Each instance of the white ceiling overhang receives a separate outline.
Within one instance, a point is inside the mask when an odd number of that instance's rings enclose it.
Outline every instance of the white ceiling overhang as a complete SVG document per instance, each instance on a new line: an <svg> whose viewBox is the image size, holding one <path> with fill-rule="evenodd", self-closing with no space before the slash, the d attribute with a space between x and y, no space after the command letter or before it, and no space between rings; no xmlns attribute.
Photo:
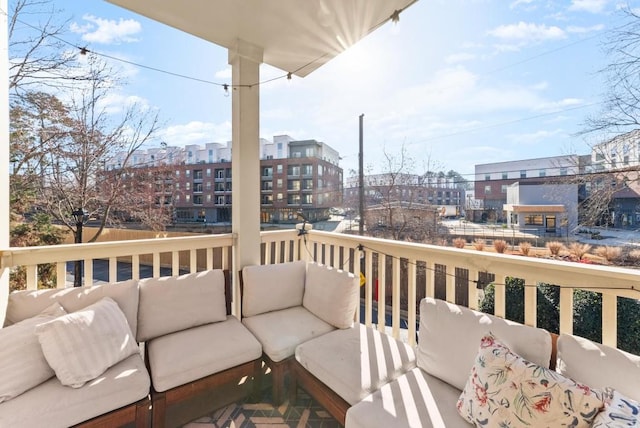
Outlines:
<svg viewBox="0 0 640 428"><path fill-rule="evenodd" d="M235 49L240 41L263 48L263 62L287 72L303 77L315 70L418 0L190 0L186 1L166 0L106 0L109 2L231 50Z"/></svg>

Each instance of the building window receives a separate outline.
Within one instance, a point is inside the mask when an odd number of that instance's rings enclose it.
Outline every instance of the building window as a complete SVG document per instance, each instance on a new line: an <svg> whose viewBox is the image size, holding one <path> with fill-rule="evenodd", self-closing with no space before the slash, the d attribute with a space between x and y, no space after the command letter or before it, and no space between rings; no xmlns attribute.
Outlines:
<svg viewBox="0 0 640 428"><path fill-rule="evenodd" d="M215 172L215 178L219 179L223 179L224 177L224 169L216 169Z"/></svg>
<svg viewBox="0 0 640 428"><path fill-rule="evenodd" d="M276 164L276 170L278 174L282 174L283 172L283 166L282 164L278 164L277 166Z"/></svg>
<svg viewBox="0 0 640 428"><path fill-rule="evenodd" d="M208 168L206 170L206 175L207 177L211 177L211 170L212 169Z"/></svg>
<svg viewBox="0 0 640 428"><path fill-rule="evenodd" d="M490 174L485 174L485 178L484 176L485 181L487 181L491 180Z"/></svg>
<svg viewBox="0 0 640 428"><path fill-rule="evenodd" d="M544 219L542 214L530 214L525 216L525 225L539 226L543 226L544 224Z"/></svg>
<svg viewBox="0 0 640 428"><path fill-rule="evenodd" d="M305 204L313 204L313 195L311 194L304 194L302 198L302 203Z"/></svg>
<svg viewBox="0 0 640 428"><path fill-rule="evenodd" d="M508 179L508 174L505 172L503 172L502 175L502 179L504 180Z"/></svg>
<svg viewBox="0 0 640 428"><path fill-rule="evenodd" d="M298 194L289 194L287 198L287 203L290 205L299 205L300 203L300 195Z"/></svg>
<svg viewBox="0 0 640 428"><path fill-rule="evenodd" d="M324 170L322 165L318 165L318 175L321 176L323 175Z"/></svg>
<svg viewBox="0 0 640 428"><path fill-rule="evenodd" d="M262 176L265 177L271 177L273 173L273 168L271 167L264 167L263 169Z"/></svg>
<svg viewBox="0 0 640 428"><path fill-rule="evenodd" d="M312 175L313 168L312 165L308 164L304 164L306 165L303 165L302 170L303 175Z"/></svg>
<svg viewBox="0 0 640 428"><path fill-rule="evenodd" d="M288 185L287 189L291 191L291 190L295 191L299 191L300 189L300 180L288 180Z"/></svg>
<svg viewBox="0 0 640 428"><path fill-rule="evenodd" d="M190 195L186 195L185 198L185 200L187 203L190 202Z"/></svg>
<svg viewBox="0 0 640 428"><path fill-rule="evenodd" d="M213 197L209 194L207 195L206 196L206 200L209 204L211 202L212 198Z"/></svg>
<svg viewBox="0 0 640 428"><path fill-rule="evenodd" d="M505 184L501 185L501 193L505 194L506 192L507 194L507 186L508 185Z"/></svg>
<svg viewBox="0 0 640 428"><path fill-rule="evenodd" d="M279 202L283 201L283 195L282 193L278 193L276 199L277 202Z"/></svg>
<svg viewBox="0 0 640 428"><path fill-rule="evenodd" d="M299 176L300 174L300 166L298 165L289 165L288 168L288 175L291 176Z"/></svg>
<svg viewBox="0 0 640 428"><path fill-rule="evenodd" d="M546 171L545 169L541 169L540 171L539 169L539 177L545 177L546 175Z"/></svg>
<svg viewBox="0 0 640 428"><path fill-rule="evenodd" d="M484 188L484 194L486 195L491 194L491 187L490 185L486 185Z"/></svg>
<svg viewBox="0 0 640 428"><path fill-rule="evenodd" d="M568 174L568 168L566 167L561 167L560 170L560 176L567 176Z"/></svg>
<svg viewBox="0 0 640 428"><path fill-rule="evenodd" d="M277 179L277 188L281 189L283 186L283 179L279 179L281 178Z"/></svg>
<svg viewBox="0 0 640 428"><path fill-rule="evenodd" d="M216 196L216 204L219 205L224 205L224 196Z"/></svg>
<svg viewBox="0 0 640 428"><path fill-rule="evenodd" d="M527 171L525 170L520 170L520 178L526 178L527 176Z"/></svg>
<svg viewBox="0 0 640 428"><path fill-rule="evenodd" d="M190 182L186 182L185 185L186 190L189 190L190 188Z"/></svg>
<svg viewBox="0 0 640 428"><path fill-rule="evenodd" d="M180 171L178 170L175 171L175 176L178 177L180 177Z"/></svg>
<svg viewBox="0 0 640 428"><path fill-rule="evenodd" d="M185 172L185 176L188 177L189 177L191 172L190 170L186 170Z"/></svg>

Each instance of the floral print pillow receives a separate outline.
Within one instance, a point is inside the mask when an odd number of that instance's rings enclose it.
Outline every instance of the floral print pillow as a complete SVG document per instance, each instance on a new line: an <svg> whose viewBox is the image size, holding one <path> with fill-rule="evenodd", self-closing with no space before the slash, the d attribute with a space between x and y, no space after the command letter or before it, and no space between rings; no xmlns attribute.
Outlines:
<svg viewBox="0 0 640 428"><path fill-rule="evenodd" d="M589 427L604 404L594 391L563 376L556 372L527 361L513 352L489 333L482 338L479 351L464 389L457 403L457 409L461 416L478 427L570 427L574 428Z"/></svg>
<svg viewBox="0 0 640 428"><path fill-rule="evenodd" d="M597 415L592 426L595 428L634 427L640 427L640 404L636 401L624 396L616 390L610 390L610 396L605 401L605 409Z"/></svg>

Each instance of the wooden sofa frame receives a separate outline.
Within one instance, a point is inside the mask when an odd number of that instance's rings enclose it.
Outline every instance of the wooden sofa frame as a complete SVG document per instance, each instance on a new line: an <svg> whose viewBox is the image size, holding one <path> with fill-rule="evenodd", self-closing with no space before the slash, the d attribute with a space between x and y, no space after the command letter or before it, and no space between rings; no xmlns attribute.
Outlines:
<svg viewBox="0 0 640 428"><path fill-rule="evenodd" d="M291 376L291 381L289 393L289 401L291 405L295 405L297 398L297 390L299 386L319 404L335 419L343 426L345 425L346 413L351 406L350 404L307 370L294 358L289 365ZM555 369L557 356L557 342L559 335L550 332L552 345L552 350L550 360L550 369Z"/></svg>
<svg viewBox="0 0 640 428"><path fill-rule="evenodd" d="M262 360L259 358L254 360L179 386L173 388L166 391L160 392L151 387L151 404L152 410L151 415L153 428L163 428L166 424L166 417L172 406L196 397L218 387L239 379L245 376L254 378L253 388L251 394L257 397L260 389L262 368ZM225 295L227 315L231 315L231 298L232 294L231 287L231 278L228 270L224 270L225 282ZM145 347L145 361L147 365L147 369L152 372L148 364L149 358ZM237 397L229 397L230 400L228 404L237 400ZM195 418L202 415L194 415Z"/></svg>
<svg viewBox="0 0 640 428"><path fill-rule="evenodd" d="M74 426L73 428L102 428L123 427L132 425L138 428L149 428L151 412L151 400L147 397L129 405L83 422Z"/></svg>

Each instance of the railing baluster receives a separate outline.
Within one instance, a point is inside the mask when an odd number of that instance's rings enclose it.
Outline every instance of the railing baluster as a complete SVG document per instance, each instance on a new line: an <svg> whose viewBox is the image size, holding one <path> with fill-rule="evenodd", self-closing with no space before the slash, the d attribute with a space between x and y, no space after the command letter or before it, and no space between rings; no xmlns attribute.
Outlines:
<svg viewBox="0 0 640 428"><path fill-rule="evenodd" d="M602 296L602 343L608 346L617 347L617 296L606 293L605 292Z"/></svg>
<svg viewBox="0 0 640 428"><path fill-rule="evenodd" d="M25 267L26 271L26 290L38 290L38 265L29 265Z"/></svg>
<svg viewBox="0 0 640 428"><path fill-rule="evenodd" d="M385 332L386 320L386 257L384 254L378 253L378 317L377 321L378 325L378 330L381 332Z"/></svg>
<svg viewBox="0 0 640 428"><path fill-rule="evenodd" d="M365 287L365 326L371 326L372 322L372 293L373 271L373 255L371 251L365 251L365 280L366 278Z"/></svg>
<svg viewBox="0 0 640 428"><path fill-rule="evenodd" d="M433 298L435 295L435 280L436 276L435 263L430 261L426 261L426 281L425 296Z"/></svg>
<svg viewBox="0 0 640 428"><path fill-rule="evenodd" d="M84 286L92 286L94 285L93 276L93 259L84 259L84 264L83 262L84 270Z"/></svg>
<svg viewBox="0 0 640 428"><path fill-rule="evenodd" d="M177 251L172 251L171 254L171 259L172 275L179 275L180 271L180 253Z"/></svg>
<svg viewBox="0 0 640 428"><path fill-rule="evenodd" d="M205 251L205 270L209 270L213 269L214 263L213 264L213 259L214 253L213 248L208 247ZM222 252L223 256L225 252L223 247Z"/></svg>
<svg viewBox="0 0 640 428"><path fill-rule="evenodd" d="M456 303L456 289L455 272L456 270L455 265L450 264L446 264L445 267L446 298L447 302Z"/></svg>
<svg viewBox="0 0 640 428"><path fill-rule="evenodd" d="M537 284L532 280L528 278L524 278L524 324L532 326L537 326Z"/></svg>
<svg viewBox="0 0 640 428"><path fill-rule="evenodd" d="M478 281L478 273L477 269L468 269L468 292L469 308L476 310L480 309L479 308L479 294L478 283L473 281Z"/></svg>
<svg viewBox="0 0 640 428"><path fill-rule="evenodd" d="M135 254L131 256L132 272L132 279L140 279L140 258L139 254Z"/></svg>
<svg viewBox="0 0 640 428"><path fill-rule="evenodd" d="M57 262L56 265L56 288L62 289L61 288L66 288L66 262Z"/></svg>
<svg viewBox="0 0 640 428"><path fill-rule="evenodd" d="M500 317L505 318L506 312L506 276L495 274L495 293L494 312L496 316Z"/></svg>
<svg viewBox="0 0 640 428"><path fill-rule="evenodd" d="M397 339L399 338L400 320L400 295L401 291L400 284L400 257L393 257L392 266L392 275L393 281L392 285L393 289L392 296L392 333L393 337Z"/></svg>
<svg viewBox="0 0 640 428"><path fill-rule="evenodd" d="M153 277L156 278L160 277L160 253L156 252L154 252L152 258L153 262L152 260L153 266L152 265L153 272Z"/></svg>
<svg viewBox="0 0 640 428"><path fill-rule="evenodd" d="M268 240L265 244L264 256L265 258L264 264L269 266L272 262L271 254L272 242Z"/></svg>
<svg viewBox="0 0 640 428"><path fill-rule="evenodd" d="M192 248L189 252L190 264L190 273L194 273L197 272L197 250Z"/></svg>
<svg viewBox="0 0 640 428"><path fill-rule="evenodd" d="M416 297L416 265L417 261L414 259L409 259L408 262L408 344L415 347L416 341L416 304L417 306Z"/></svg>
<svg viewBox="0 0 640 428"><path fill-rule="evenodd" d="M117 265L117 258L115 257L110 257L109 260L109 282L116 282L118 281L117 274L117 270L118 266Z"/></svg>
<svg viewBox="0 0 640 428"><path fill-rule="evenodd" d="M560 290L560 303L559 301L560 312L559 329L560 333L573 334L573 289L569 288L561 287Z"/></svg>

